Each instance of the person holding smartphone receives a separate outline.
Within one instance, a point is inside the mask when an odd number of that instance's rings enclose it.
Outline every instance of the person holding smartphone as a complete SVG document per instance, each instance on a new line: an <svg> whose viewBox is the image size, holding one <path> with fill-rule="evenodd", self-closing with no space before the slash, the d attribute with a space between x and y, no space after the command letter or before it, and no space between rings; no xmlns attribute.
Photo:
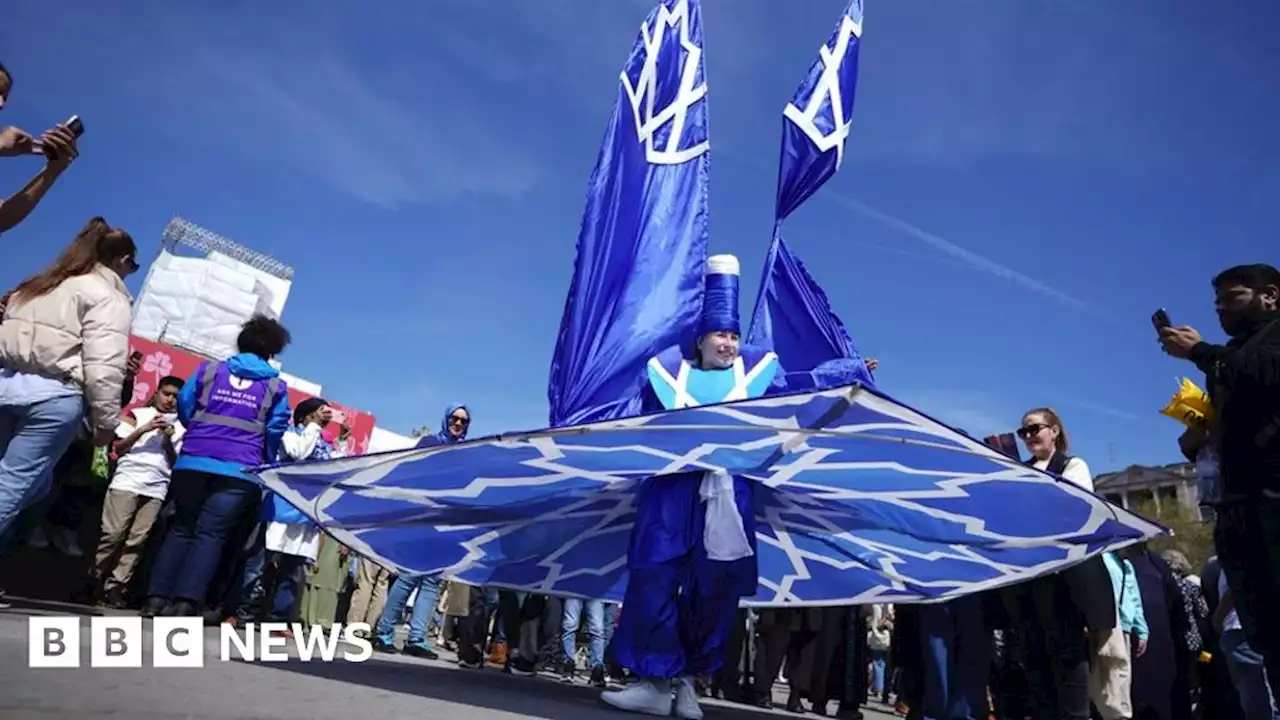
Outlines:
<svg viewBox="0 0 1280 720"><path fill-rule="evenodd" d="M1272 611L1280 601L1280 491L1280 338L1280 268L1262 263L1227 268L1212 279L1215 312L1227 341L1222 344L1206 341L1195 327L1170 323L1158 330L1158 340L1163 351L1174 358L1186 361L1205 374L1205 386L1214 408L1207 443L1215 450L1219 492L1215 508L1214 544L1231 590L1242 629L1251 648L1266 658L1268 676L1280 679L1280 618Z"/></svg>
<svg viewBox="0 0 1280 720"><path fill-rule="evenodd" d="M128 411L118 428L114 449L119 459L104 500L101 522L101 533L91 577L95 601L112 608L126 607L124 591L130 584L136 564L154 526L167 493L184 430L177 418L177 397L184 384L183 379L171 376L160 379L155 393L147 405Z"/></svg>
<svg viewBox="0 0 1280 720"><path fill-rule="evenodd" d="M79 134L73 128L63 124L48 130L38 139L16 127L6 127L0 130L0 157L29 156L41 151L45 158L45 167L28 181L21 190L0 202L0 234L16 226L30 214L61 175L78 156L77 140ZM4 107L13 87L13 75L0 63L0 110ZM83 130L83 124L77 124L76 129Z"/></svg>

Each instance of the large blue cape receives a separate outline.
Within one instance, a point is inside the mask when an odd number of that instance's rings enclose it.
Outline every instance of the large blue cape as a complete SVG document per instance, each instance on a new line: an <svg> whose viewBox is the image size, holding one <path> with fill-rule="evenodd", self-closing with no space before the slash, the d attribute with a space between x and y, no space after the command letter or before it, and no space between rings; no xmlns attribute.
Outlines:
<svg viewBox="0 0 1280 720"><path fill-rule="evenodd" d="M557 595L621 601L637 483L656 474L719 468L760 483L757 506L760 588L745 604L765 606L934 601L1013 583L1072 565L1086 557L1158 535L1163 529L1074 485L1025 466L880 393L856 386L743 401L572 427L506 435L439 447L257 469L264 485L298 507L345 545L398 573L441 573L474 585L492 585Z"/></svg>

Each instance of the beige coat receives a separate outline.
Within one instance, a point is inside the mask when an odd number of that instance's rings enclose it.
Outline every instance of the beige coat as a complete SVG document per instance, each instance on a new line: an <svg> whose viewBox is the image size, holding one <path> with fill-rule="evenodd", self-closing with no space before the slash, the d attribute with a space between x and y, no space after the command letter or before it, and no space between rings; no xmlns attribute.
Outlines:
<svg viewBox="0 0 1280 720"><path fill-rule="evenodd" d="M0 326L0 367L74 382L83 388L90 422L94 430L114 430L120 420L122 388L127 364L132 299L120 276L105 266L99 264L92 272L68 279L46 295L27 301L18 296L11 298Z"/></svg>

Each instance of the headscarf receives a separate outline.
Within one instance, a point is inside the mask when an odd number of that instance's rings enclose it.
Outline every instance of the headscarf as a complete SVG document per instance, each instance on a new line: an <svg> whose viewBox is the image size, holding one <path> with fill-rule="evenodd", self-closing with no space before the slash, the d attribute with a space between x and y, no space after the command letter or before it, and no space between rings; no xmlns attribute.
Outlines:
<svg viewBox="0 0 1280 720"><path fill-rule="evenodd" d="M470 418L470 411L465 405L455 404L448 406L442 419L440 431L435 434L422 437L417 444L416 448L432 447L444 444L452 444L465 440L467 429L464 429L462 436L456 438L449 432L448 421L451 415L459 409L467 410L468 418Z"/></svg>
<svg viewBox="0 0 1280 720"><path fill-rule="evenodd" d="M466 410L469 420L471 414L469 410L465 405L459 404L453 404L448 406L443 416L441 424L441 429L437 436L441 443L448 444L460 442L466 439L466 435L469 429L469 425L463 431L462 435L456 438L449 432L449 418L459 409Z"/></svg>

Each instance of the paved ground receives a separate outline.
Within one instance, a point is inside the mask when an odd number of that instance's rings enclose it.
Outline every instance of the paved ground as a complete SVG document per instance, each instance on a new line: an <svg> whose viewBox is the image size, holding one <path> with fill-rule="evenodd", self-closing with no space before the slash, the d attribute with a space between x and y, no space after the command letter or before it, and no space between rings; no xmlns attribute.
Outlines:
<svg viewBox="0 0 1280 720"><path fill-rule="evenodd" d="M0 720L41 720L112 717L134 720L214 719L225 720L362 720L369 717L388 718L495 720L510 718L543 718L549 720L617 720L630 717L599 705L596 692L582 685L571 686L545 679L528 679L504 675L495 670L467 671L445 662L429 662L406 657L378 655L362 664L291 661L279 664L221 663L216 628L205 631L206 666L201 669L120 669L88 668L88 619L83 619L82 668L54 669L28 667L28 618L34 615L90 613L80 606L16 605L0 612ZM764 720L796 716L707 701L703 703L708 720ZM867 720L882 720L891 716L868 711Z"/></svg>

